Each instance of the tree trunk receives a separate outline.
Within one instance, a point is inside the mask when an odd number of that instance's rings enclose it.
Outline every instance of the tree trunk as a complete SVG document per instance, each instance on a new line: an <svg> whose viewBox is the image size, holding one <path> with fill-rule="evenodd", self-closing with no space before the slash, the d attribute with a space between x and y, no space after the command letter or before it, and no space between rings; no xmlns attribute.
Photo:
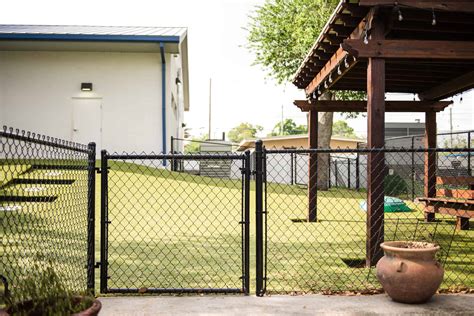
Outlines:
<svg viewBox="0 0 474 316"><path fill-rule="evenodd" d="M319 119L318 120L318 148L330 148L330 143L332 134L333 118L333 112L320 112L318 115ZM329 178L330 174L329 170L330 164L330 155L326 153L319 153L317 160L317 188L320 190L328 190L329 186ZM319 98L321 100L333 100L333 95L331 92L327 92L322 94Z"/></svg>

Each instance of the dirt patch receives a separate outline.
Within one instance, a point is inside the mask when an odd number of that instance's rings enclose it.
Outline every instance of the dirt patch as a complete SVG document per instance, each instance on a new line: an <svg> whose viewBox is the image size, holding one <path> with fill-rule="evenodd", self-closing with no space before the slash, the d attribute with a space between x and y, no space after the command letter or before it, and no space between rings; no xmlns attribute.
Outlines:
<svg viewBox="0 0 474 316"><path fill-rule="evenodd" d="M427 242L402 242L396 245L389 245L396 248L411 249L422 249L435 248L436 246L435 244Z"/></svg>

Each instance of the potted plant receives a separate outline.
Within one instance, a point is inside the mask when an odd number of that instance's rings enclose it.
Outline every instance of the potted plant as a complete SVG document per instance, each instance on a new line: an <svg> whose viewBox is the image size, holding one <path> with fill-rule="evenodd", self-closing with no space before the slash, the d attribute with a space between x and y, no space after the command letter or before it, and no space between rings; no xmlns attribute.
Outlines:
<svg viewBox="0 0 474 316"><path fill-rule="evenodd" d="M0 316L13 315L25 315L29 316L44 315L66 315L89 316L98 315L101 308L101 303L92 296L82 293L73 292L67 289L67 288L53 269L51 263L43 267L36 263L31 271L28 271L28 276L24 278L14 286L5 298L6 307L0 311Z"/></svg>
<svg viewBox="0 0 474 316"><path fill-rule="evenodd" d="M386 293L395 301L405 303L422 303L427 301L435 294L443 279L444 274L444 270L435 257L436 252L441 248L433 243L424 242L406 241L391 241L382 243L381 247L384 251L384 255L379 261L376 266L377 272L377 277Z"/></svg>

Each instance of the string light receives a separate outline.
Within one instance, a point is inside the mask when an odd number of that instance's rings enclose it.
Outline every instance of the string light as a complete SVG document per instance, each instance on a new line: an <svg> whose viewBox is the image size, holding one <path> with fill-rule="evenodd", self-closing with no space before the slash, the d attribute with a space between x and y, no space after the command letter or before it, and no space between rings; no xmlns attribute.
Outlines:
<svg viewBox="0 0 474 316"><path fill-rule="evenodd" d="M432 9L432 26L435 26L436 24L437 23L434 9Z"/></svg>
<svg viewBox="0 0 474 316"><path fill-rule="evenodd" d="M333 82L332 77L332 73L330 73L329 78L329 83L332 83Z"/></svg>
<svg viewBox="0 0 474 316"><path fill-rule="evenodd" d="M364 44L368 44L368 37L367 32L368 34L367 29L364 33L364 39L363 40Z"/></svg>
<svg viewBox="0 0 474 316"><path fill-rule="evenodd" d="M403 20L403 17L400 7L397 6L398 16L398 20L401 21Z"/></svg>
<svg viewBox="0 0 474 316"><path fill-rule="evenodd" d="M324 86L327 90L328 86L327 81L324 81Z"/></svg>
<svg viewBox="0 0 474 316"><path fill-rule="evenodd" d="M338 65L337 72L338 75L341 75L342 73L341 68L340 70L340 65Z"/></svg>
<svg viewBox="0 0 474 316"><path fill-rule="evenodd" d="M344 64L345 68L349 68L349 65L347 61L347 55L344 60Z"/></svg>

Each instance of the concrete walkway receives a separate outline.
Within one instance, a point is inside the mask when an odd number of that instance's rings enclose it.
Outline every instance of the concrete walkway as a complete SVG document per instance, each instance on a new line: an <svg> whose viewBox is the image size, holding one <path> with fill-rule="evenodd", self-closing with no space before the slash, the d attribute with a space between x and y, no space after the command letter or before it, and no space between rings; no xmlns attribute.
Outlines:
<svg viewBox="0 0 474 316"><path fill-rule="evenodd" d="M261 298L253 296L178 296L106 297L99 298L103 305L100 315L306 315L325 314L329 315L340 314L353 315L390 314L394 315L401 314L470 315L474 315L474 295L437 295L429 303L418 305L411 305L396 303L383 294L368 296L327 296L319 295L297 296L274 296Z"/></svg>

